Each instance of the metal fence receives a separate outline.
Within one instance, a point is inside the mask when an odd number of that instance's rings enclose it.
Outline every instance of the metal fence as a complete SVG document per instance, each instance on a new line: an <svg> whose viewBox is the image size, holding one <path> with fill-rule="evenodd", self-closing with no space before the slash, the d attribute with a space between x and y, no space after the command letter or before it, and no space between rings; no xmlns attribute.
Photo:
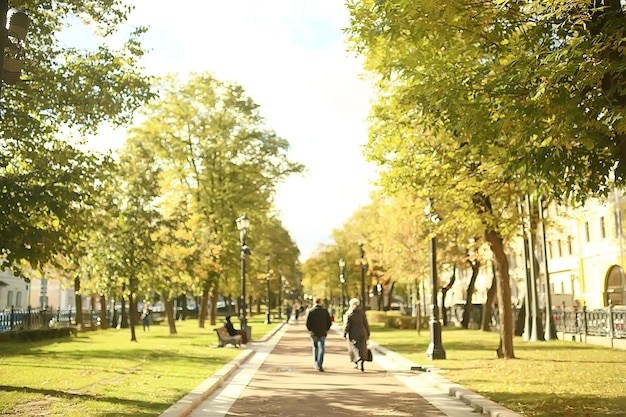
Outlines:
<svg viewBox="0 0 626 417"><path fill-rule="evenodd" d="M561 332L591 336L599 336L613 338L626 338L626 310L622 307L609 306L608 308L588 310L585 306L581 309L572 308L564 310L560 309L552 311L553 318L555 325L557 331Z"/></svg>
<svg viewBox="0 0 626 417"><path fill-rule="evenodd" d="M76 314L75 310L58 310L54 311L42 310L17 310L14 308L0 312L0 332L51 328L60 327L69 327L76 326ZM91 310L83 310L83 326L97 327L100 323L99 313Z"/></svg>
<svg viewBox="0 0 626 417"><path fill-rule="evenodd" d="M0 311L0 332L4 332L22 330L29 330L62 327L73 327L77 325L76 318L76 311L73 309L59 310L53 311L29 309L27 310L13 309ZM100 327L101 321L100 312L93 310L82 310L82 322L84 328L95 328ZM121 323L121 311L106 310L106 322L112 327L119 327ZM150 315L153 322L157 322L165 319L165 311L152 311Z"/></svg>
<svg viewBox="0 0 626 417"><path fill-rule="evenodd" d="M557 332L587 336L598 336L616 339L626 339L626 306L611 306L599 309L576 308L552 309L552 319ZM464 305L459 304L447 309L449 323L457 325L462 321ZM479 328L483 309L481 304L474 304L472 308L471 327ZM492 308L488 327L494 331L499 328L499 317L497 308ZM521 334L522 329L518 320L519 316L522 320L524 311L518 308L513 308L513 321L516 325L516 334ZM545 310L539 310L539 322L545 324Z"/></svg>

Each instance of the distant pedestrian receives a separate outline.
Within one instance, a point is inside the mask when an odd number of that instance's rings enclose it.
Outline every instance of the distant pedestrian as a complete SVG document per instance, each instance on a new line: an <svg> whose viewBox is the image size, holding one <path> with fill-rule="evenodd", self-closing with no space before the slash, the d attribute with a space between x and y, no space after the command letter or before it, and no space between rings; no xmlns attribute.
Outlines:
<svg viewBox="0 0 626 417"><path fill-rule="evenodd" d="M328 311L331 318L331 322L334 322L335 320L335 309L333 305L331 303L328 308Z"/></svg>
<svg viewBox="0 0 626 417"><path fill-rule="evenodd" d="M149 332L150 324L150 311L148 307L147 307L143 310L141 318L142 320L143 329L144 333L147 329Z"/></svg>
<svg viewBox="0 0 626 417"><path fill-rule="evenodd" d="M231 321L231 316L226 316L225 319L224 326L230 336L240 335L242 339L241 343L243 344L247 344L248 340L247 335L247 331L243 329L237 331Z"/></svg>
<svg viewBox="0 0 626 417"><path fill-rule="evenodd" d="M348 338L348 349L350 360L355 363L355 368L364 371L364 367L363 363L367 360L368 352L367 344L370 334L370 330L365 312L360 305L359 299L354 298L349 301L349 308L345 315L344 338Z"/></svg>
<svg viewBox="0 0 626 417"><path fill-rule="evenodd" d="M306 321L306 328L310 331L312 346L312 350L314 361L314 368L321 372L324 372L323 365L325 350L325 343L328 331L331 327L332 324L330 315L327 310L322 307L322 300L318 298L315 302L315 306L309 310Z"/></svg>

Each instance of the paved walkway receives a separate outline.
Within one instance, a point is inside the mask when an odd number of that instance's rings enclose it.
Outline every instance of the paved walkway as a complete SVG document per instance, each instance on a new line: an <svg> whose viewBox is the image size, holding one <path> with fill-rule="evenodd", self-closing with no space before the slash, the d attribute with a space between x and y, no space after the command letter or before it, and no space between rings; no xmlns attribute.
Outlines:
<svg viewBox="0 0 626 417"><path fill-rule="evenodd" d="M439 376L434 367L430 371L406 359L373 343L374 362L365 362L365 372L354 369L348 358L347 347L339 326L333 327L327 339L323 373L314 369L309 335L302 321L294 324L281 324L264 340L252 342L237 358L163 413L160 417L238 417L247 416L292 417L319 415L326 417L353 416L365 417L374 416L473 417L482 414L492 417L522 417L513 412Z"/></svg>

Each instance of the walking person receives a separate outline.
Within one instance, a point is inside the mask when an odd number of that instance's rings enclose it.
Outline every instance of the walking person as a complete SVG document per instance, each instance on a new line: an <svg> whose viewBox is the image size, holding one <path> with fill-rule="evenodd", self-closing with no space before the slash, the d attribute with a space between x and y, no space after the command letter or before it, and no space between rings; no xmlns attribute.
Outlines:
<svg viewBox="0 0 626 417"><path fill-rule="evenodd" d="M144 333L147 329L149 332L150 326L150 309L147 307L145 307L142 313L141 319L142 321L143 329Z"/></svg>
<svg viewBox="0 0 626 417"><path fill-rule="evenodd" d="M322 307L322 301L319 297L315 302L315 306L309 310L306 321L306 326L310 333L312 344L312 350L314 361L314 368L321 372L324 372L323 365L325 349L325 343L328 331L331 327L332 324L330 315L327 310Z"/></svg>
<svg viewBox="0 0 626 417"><path fill-rule="evenodd" d="M355 365L355 369L360 369L363 373L364 369L364 363L367 359L368 351L367 342L370 335L370 330L365 312L361 306L359 299L354 298L349 301L349 308L345 315L344 319L345 323L344 328L344 338L348 338L348 350L350 359Z"/></svg>

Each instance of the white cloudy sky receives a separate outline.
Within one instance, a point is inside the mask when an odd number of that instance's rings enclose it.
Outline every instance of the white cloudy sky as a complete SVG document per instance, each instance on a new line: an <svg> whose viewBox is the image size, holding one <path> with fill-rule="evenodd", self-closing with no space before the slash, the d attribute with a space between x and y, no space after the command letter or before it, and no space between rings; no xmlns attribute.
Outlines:
<svg viewBox="0 0 626 417"><path fill-rule="evenodd" d="M375 168L365 162L361 148L368 138L365 120L369 110L370 90L367 83L360 79L361 68L359 62L347 52L341 29L348 25L348 14L341 0L137 0L130 24L150 26L143 44L151 50L144 62L147 72L158 76L170 72L211 71L221 80L238 82L259 105L270 127L291 144L290 158L305 165L310 173L304 177L291 179L279 186L276 204L284 224L301 250L303 260L310 256L319 243L328 243L332 229L339 228L358 207L367 203ZM119 146L119 136L104 132L92 142L98 148Z"/></svg>

